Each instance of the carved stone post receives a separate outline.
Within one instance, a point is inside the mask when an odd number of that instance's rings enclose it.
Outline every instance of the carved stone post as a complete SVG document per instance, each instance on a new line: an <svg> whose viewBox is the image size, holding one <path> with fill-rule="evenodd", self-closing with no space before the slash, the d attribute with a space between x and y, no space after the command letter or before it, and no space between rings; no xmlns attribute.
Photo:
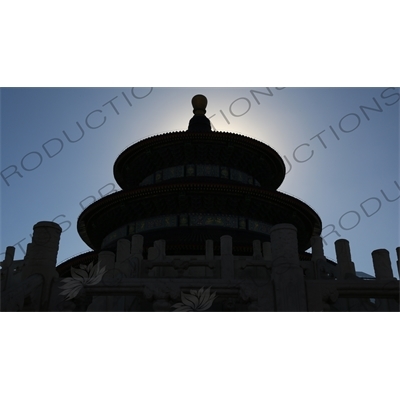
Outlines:
<svg viewBox="0 0 400 400"><path fill-rule="evenodd" d="M393 273L390 260L389 251L385 249L377 249L371 253L373 261L373 266L375 271L375 275L377 279L393 279Z"/></svg>
<svg viewBox="0 0 400 400"><path fill-rule="evenodd" d="M234 278L234 258L232 254L232 237L228 235L220 237L221 243L221 273L222 279L230 280Z"/></svg>
<svg viewBox="0 0 400 400"><path fill-rule="evenodd" d="M319 236L313 236L311 240L312 248L312 261L316 261L321 259L325 261L326 259L324 255L323 245L323 241L321 237Z"/></svg>
<svg viewBox="0 0 400 400"><path fill-rule="evenodd" d="M166 243L165 240L158 240L154 242L153 247L148 248L148 260L149 260L156 261L154 260L160 261L164 259L166 255L165 251L166 247Z"/></svg>
<svg viewBox="0 0 400 400"><path fill-rule="evenodd" d="M314 236L311 238L312 252L312 260L314 271L314 275L315 279L319 279L321 275L322 274L320 273L324 271L324 266L326 262L326 258L324 254L323 245L323 239L319 236Z"/></svg>
<svg viewBox="0 0 400 400"><path fill-rule="evenodd" d="M140 277L143 258L143 248L144 238L142 235L136 234L136 235L132 236L131 255L131 264L132 264L134 268L133 275L135 277Z"/></svg>
<svg viewBox="0 0 400 400"><path fill-rule="evenodd" d="M126 239L120 239L117 243L116 266L116 268L120 270L124 275L126 277L132 277L133 273L133 268L132 266L133 260L131 260L131 241Z"/></svg>
<svg viewBox="0 0 400 400"><path fill-rule="evenodd" d="M270 234L271 238L272 260L272 278L275 292L276 306L277 311L307 311L304 276L303 271L299 262L298 250L297 231L296 227L290 224L279 224L272 227Z"/></svg>
<svg viewBox="0 0 400 400"><path fill-rule="evenodd" d="M110 251L101 251L98 256L98 262L100 269L104 267L106 268L106 271L102 278L102 283L106 285L112 285L116 275L117 275L117 271L115 269L116 264L115 261L115 254ZM114 300L114 296L93 296L92 303L88 306L87 311L100 311L98 312L107 311L112 311L112 308Z"/></svg>
<svg viewBox="0 0 400 400"><path fill-rule="evenodd" d="M349 241L345 239L340 239L335 242L335 246L339 273L338 275L339 279L345 279L346 274L350 274L355 275L355 266L351 259L351 255L350 250Z"/></svg>
<svg viewBox="0 0 400 400"><path fill-rule="evenodd" d="M1 278L1 291L4 292L8 287L9 289L11 282L12 284L13 273L13 269L12 265L14 260L15 251L15 247L9 246L6 249L5 259L2 263Z"/></svg>
<svg viewBox="0 0 400 400"><path fill-rule="evenodd" d="M43 276L44 282L41 300L41 304L43 304L48 300L51 286L53 280L59 277L58 273L56 269L56 264L60 238L62 230L60 226L56 223L48 221L41 221L34 225L33 232L32 242L28 247L25 259L25 265L22 270L22 278L23 280L34 274L38 273Z"/></svg>

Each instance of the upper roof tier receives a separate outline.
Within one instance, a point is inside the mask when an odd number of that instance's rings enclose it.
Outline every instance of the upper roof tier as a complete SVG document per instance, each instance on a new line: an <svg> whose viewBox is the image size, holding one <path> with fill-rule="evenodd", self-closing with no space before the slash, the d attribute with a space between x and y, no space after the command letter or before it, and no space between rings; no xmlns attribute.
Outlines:
<svg viewBox="0 0 400 400"><path fill-rule="evenodd" d="M157 183L157 176L161 176L161 180L169 179L178 180L193 180L202 179L203 175L195 172L196 170L213 169L213 173L207 176L208 180L226 182L234 174L241 174L260 186L272 190L277 189L283 181L285 176L285 164L277 152L267 145L259 141L240 134L212 131L210 121L205 115L206 111L207 99L201 95L197 95L192 100L194 115L190 121L187 131L175 132L158 135L142 140L131 146L119 155L114 165L114 177L122 189L127 190L150 183Z"/></svg>

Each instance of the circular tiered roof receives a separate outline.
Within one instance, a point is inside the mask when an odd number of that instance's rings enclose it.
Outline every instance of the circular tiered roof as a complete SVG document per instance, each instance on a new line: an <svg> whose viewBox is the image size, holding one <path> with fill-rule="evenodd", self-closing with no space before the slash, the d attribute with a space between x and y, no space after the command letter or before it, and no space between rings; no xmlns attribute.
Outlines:
<svg viewBox="0 0 400 400"><path fill-rule="evenodd" d="M267 145L257 140L239 134L212 131L209 120L205 117L207 100L203 95L193 97L193 115L187 131L168 133L147 138L133 145L120 154L114 165L114 177L123 190L107 196L94 203L84 210L78 220L78 231L84 242L96 252L115 249L119 238L129 238L135 234L143 234L145 248L149 247L154 240L165 239L167 251L173 254L198 254L204 246L204 240L211 239L217 243L222 235L232 235L234 253L243 254L250 250L253 240L268 241L271 226L281 223L290 223L297 227L299 251L303 251L310 247L310 240L313 235L319 235L322 229L321 219L312 209L300 200L277 191L285 176L285 165L278 153Z"/></svg>

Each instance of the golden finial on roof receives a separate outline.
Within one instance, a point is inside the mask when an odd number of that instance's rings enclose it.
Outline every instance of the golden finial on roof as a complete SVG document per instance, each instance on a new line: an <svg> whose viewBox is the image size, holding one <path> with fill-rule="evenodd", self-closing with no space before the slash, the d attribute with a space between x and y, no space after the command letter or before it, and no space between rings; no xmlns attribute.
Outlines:
<svg viewBox="0 0 400 400"><path fill-rule="evenodd" d="M206 113L206 109L208 101L206 97L203 95L199 94L197 95L196 95L192 98L193 112L196 115L205 115Z"/></svg>

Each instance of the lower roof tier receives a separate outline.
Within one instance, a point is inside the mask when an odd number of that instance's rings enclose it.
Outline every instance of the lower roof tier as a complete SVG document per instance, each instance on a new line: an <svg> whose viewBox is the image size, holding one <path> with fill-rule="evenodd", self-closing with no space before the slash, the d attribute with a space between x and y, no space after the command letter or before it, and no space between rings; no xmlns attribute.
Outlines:
<svg viewBox="0 0 400 400"><path fill-rule="evenodd" d="M168 233L167 237L163 236L168 242L168 237L174 237L176 241L187 236L189 231L205 232L203 228L212 229L227 229L227 234L246 231L250 239L256 233L265 238L269 237L269 229L274 225L280 223L292 223L298 230L299 251L303 251L310 247L311 236L321 234L322 224L320 218L308 205L293 197L279 192L253 186L228 183L224 184L201 182L187 182L185 183L165 183L114 193L94 203L84 210L78 220L78 232L85 243L94 250L105 248L118 238L144 232L148 233L160 231L160 235Z"/></svg>

